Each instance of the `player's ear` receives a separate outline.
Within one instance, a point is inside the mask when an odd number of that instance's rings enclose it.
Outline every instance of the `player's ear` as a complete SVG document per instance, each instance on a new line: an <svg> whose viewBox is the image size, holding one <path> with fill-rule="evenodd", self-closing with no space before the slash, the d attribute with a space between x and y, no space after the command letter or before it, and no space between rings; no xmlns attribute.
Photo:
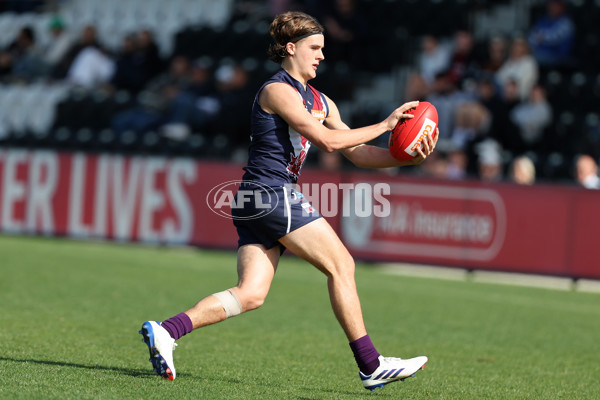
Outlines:
<svg viewBox="0 0 600 400"><path fill-rule="evenodd" d="M289 42L286 45L286 50L289 56L290 55L294 55L295 53L296 46L295 43Z"/></svg>

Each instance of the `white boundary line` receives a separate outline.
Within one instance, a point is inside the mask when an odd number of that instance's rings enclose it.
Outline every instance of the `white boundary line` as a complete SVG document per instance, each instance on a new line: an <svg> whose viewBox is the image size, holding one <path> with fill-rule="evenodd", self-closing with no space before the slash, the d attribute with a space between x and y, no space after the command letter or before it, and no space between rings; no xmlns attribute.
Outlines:
<svg viewBox="0 0 600 400"><path fill-rule="evenodd" d="M588 293L600 293L600 280L592 280L584 279L574 280L571 278L519 273L478 270L469 271L468 269L404 263L379 263L376 264L380 271L387 274L457 281L463 281L509 285L542 288L556 290L585 292Z"/></svg>

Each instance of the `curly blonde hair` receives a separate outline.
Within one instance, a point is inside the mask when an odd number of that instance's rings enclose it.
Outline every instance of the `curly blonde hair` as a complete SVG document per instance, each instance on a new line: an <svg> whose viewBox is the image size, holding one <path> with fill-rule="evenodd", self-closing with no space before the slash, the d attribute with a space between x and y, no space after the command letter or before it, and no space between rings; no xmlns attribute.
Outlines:
<svg viewBox="0 0 600 400"><path fill-rule="evenodd" d="M288 55L286 45L290 42L295 42L305 37L315 34L322 34L324 30L323 26L313 17L305 13L296 11L291 11L276 16L270 27L270 34L274 42L269 46L268 53L270 59L277 63L281 63Z"/></svg>

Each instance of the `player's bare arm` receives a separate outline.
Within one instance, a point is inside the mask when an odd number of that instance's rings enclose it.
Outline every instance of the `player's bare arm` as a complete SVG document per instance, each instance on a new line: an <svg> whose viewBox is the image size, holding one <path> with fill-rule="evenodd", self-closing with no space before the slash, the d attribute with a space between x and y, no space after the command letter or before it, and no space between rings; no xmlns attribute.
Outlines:
<svg viewBox="0 0 600 400"><path fill-rule="evenodd" d="M392 156L387 148L362 144L352 147L340 150L340 152L356 166L362 168L385 168L401 166L416 165L422 163L433 150L437 142L439 135L439 131L434 139L429 135L424 143L422 148L417 149L418 156L409 161L399 161ZM338 109L335 103L325 95L329 106L329 115L325 121L325 127L337 130L351 130L342 120ZM406 104L413 104L414 102Z"/></svg>
<svg viewBox="0 0 600 400"><path fill-rule="evenodd" d="M321 150L331 152L356 146L369 141L392 129L400 118L411 118L410 114L404 112L416 106L418 102L407 103L395 110L390 116L380 123L348 131L347 127L339 129L330 129L319 122L306 111L296 91L288 85L281 83L273 83L266 86L259 95L259 103L266 112L278 114L295 130L301 134Z"/></svg>
<svg viewBox="0 0 600 400"><path fill-rule="evenodd" d="M422 163L434 149L437 142L438 133L435 138L427 135L427 140L423 142L423 148L416 149L419 155L408 161L400 161L395 159L390 153L388 149L376 146L366 145L361 145L346 149L341 150L341 153L355 165L361 168L386 168L404 166L417 165Z"/></svg>

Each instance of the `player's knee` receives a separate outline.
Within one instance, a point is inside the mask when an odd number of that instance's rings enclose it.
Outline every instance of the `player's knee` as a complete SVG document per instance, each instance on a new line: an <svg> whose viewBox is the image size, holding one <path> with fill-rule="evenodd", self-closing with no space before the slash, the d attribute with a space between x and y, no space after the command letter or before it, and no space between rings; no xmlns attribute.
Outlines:
<svg viewBox="0 0 600 400"><path fill-rule="evenodd" d="M333 275L340 278L349 278L354 279L355 269L355 265L354 261L352 257L348 255L342 259L338 260L338 261L333 269L334 273Z"/></svg>
<svg viewBox="0 0 600 400"><path fill-rule="evenodd" d="M327 270L326 274L328 278L338 282L346 282L350 283L354 281L355 277L355 265L353 261L345 261L347 262L337 264Z"/></svg>
<svg viewBox="0 0 600 400"><path fill-rule="evenodd" d="M267 294L268 293L260 290L252 290L248 288L240 289L238 286L237 291L243 311L244 312L254 310L260 307L264 304Z"/></svg>
<svg viewBox="0 0 600 400"><path fill-rule="evenodd" d="M354 261L343 266L342 270L342 274L341 274L344 279L350 281L354 281L355 277L355 266Z"/></svg>

